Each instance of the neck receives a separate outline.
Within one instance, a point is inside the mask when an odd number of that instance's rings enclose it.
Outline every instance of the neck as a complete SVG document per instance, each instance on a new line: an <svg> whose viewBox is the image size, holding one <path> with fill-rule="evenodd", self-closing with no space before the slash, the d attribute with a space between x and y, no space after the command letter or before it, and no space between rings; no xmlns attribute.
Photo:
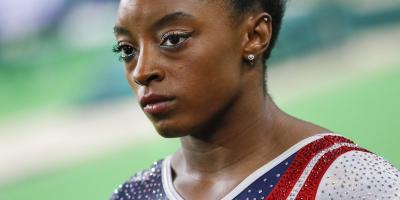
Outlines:
<svg viewBox="0 0 400 200"><path fill-rule="evenodd" d="M210 125L202 126L206 128L193 134L181 138L182 148L173 156L172 167L177 171L186 173L198 178L219 177L233 173L242 175L241 179L246 176L251 172L273 159L290 147L301 140L317 133L328 132L328 130L304 121L302 121L288 115L280 110L269 96L264 96L264 92L261 92L262 84L254 84L244 88L254 88L254 90L244 90L240 97L221 114L214 120L208 120L214 122ZM251 77L254 80L258 80L257 78ZM254 83L255 81L247 81Z"/></svg>
<svg viewBox="0 0 400 200"><path fill-rule="evenodd" d="M253 96L247 101L245 100L243 104L238 107L240 109L233 109L228 113L217 123L210 130L206 137L198 137L194 135L186 136L181 139L182 149L177 152L177 157L182 158L179 165L184 167L184 171L191 174L198 174L199 176L221 174L224 172L230 173L236 170L240 170L242 165L254 171L261 164L273 158L281 151L279 149L281 138L285 136L279 130L279 122L282 117L282 113L276 106L269 97L259 96L255 98Z"/></svg>

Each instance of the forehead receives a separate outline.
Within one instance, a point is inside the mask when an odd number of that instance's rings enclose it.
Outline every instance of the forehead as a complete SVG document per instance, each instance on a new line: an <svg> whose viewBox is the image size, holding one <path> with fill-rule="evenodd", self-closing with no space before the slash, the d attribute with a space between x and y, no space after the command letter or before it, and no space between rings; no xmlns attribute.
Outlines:
<svg viewBox="0 0 400 200"><path fill-rule="evenodd" d="M220 17L225 13L226 9L225 5L222 0L121 0L119 6L118 10L118 14L116 23L117 25L128 26L134 24L138 28L141 26L146 24L147 22L154 21L170 13L179 12L186 13L193 16L197 18L205 19L210 18L216 19L216 15Z"/></svg>

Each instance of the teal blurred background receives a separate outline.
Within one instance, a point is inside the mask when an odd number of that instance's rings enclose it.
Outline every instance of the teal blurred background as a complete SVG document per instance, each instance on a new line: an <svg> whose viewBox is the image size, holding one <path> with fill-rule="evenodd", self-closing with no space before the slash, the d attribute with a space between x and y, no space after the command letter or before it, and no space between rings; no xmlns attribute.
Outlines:
<svg viewBox="0 0 400 200"><path fill-rule="evenodd" d="M148 167L153 162L175 151L179 146L179 140L159 138L140 110L124 78L122 65L111 51L114 44L113 27L118 2L111 0L88 0L84 1L62 0L45 1L41 0L2 0L0 7L0 200L46 199L107 199L116 187L136 171ZM333 0L329 1L306 0L302 1L289 1L287 13L278 44L269 63L268 80L269 92L281 108L292 115L317 123L354 140L361 145L391 161L395 166L400 167L399 147L400 83L400 2L387 0L379 1L366 0L362 1Z"/></svg>

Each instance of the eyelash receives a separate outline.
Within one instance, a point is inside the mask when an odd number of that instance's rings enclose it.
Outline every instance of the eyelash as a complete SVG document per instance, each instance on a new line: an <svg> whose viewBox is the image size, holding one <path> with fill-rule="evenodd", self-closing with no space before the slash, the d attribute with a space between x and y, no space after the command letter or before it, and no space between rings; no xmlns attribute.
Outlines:
<svg viewBox="0 0 400 200"><path fill-rule="evenodd" d="M135 48L129 45L125 44L118 44L114 46L112 50L114 53L119 54L119 60L123 60L125 62L129 62L136 54L138 50ZM130 53L128 52L131 51Z"/></svg>
<svg viewBox="0 0 400 200"><path fill-rule="evenodd" d="M164 48L173 49L175 49L182 45L187 39L191 37L193 32L188 32L176 31L172 31L174 32L169 32L165 34L161 37L161 42L160 46ZM174 44L170 42L173 45L165 45L166 42L169 42L167 41L172 39L178 39L177 44ZM181 40L182 39L184 40Z"/></svg>
<svg viewBox="0 0 400 200"><path fill-rule="evenodd" d="M178 49L186 40L192 36L193 32L172 31L174 32L169 32L165 34L161 37L161 40L160 47L173 50L174 49ZM130 45L126 44L118 44L114 46L112 51L117 54L119 54L119 60L123 60L124 62L128 62L134 57L135 57L138 51L136 48ZM165 42L166 44L169 40L170 44L166 46ZM178 39L178 41L171 41L173 39ZM172 43L176 42L176 44Z"/></svg>

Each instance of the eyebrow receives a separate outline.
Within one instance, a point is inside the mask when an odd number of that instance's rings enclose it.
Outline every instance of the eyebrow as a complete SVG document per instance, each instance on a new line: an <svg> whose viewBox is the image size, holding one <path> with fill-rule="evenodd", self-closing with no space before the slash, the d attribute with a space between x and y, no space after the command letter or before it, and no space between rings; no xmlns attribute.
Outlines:
<svg viewBox="0 0 400 200"><path fill-rule="evenodd" d="M192 15L182 12L175 12L166 15L153 24L152 27L157 28L161 28L175 21L177 21L185 19L189 19L194 18ZM114 34L117 35L124 35L131 36L131 32L123 27L116 25L114 28Z"/></svg>
<svg viewBox="0 0 400 200"><path fill-rule="evenodd" d="M130 36L131 34L128 30L120 26L115 26L113 30L114 30L114 34L117 35L125 35Z"/></svg>
<svg viewBox="0 0 400 200"><path fill-rule="evenodd" d="M175 12L166 15L159 20L155 23L154 23L153 27L157 28L161 28L175 21L177 21L181 20L195 18L191 15L183 12Z"/></svg>

